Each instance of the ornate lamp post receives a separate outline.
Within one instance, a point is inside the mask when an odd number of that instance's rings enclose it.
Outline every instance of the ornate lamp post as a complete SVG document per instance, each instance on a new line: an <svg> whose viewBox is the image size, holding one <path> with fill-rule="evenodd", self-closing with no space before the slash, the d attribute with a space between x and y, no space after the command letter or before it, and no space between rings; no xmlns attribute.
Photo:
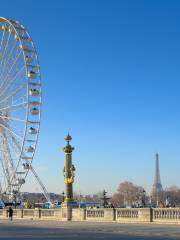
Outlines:
<svg viewBox="0 0 180 240"><path fill-rule="evenodd" d="M68 133L65 137L66 144L63 148L64 156L64 167L63 171L65 187L65 194L64 199L62 205L62 219L66 221L67 221L71 220L72 216L73 198L73 188L74 176L75 168L73 164L72 163L72 153L74 149L75 148L71 146L69 142L73 139L72 138Z"/></svg>
<svg viewBox="0 0 180 240"><path fill-rule="evenodd" d="M66 142L66 144L63 148L64 154L65 154L64 165L63 174L64 174L65 192L65 197L64 201L67 202L72 202L73 200L73 190L74 174L75 168L73 164L72 163L72 153L74 149L69 143L72 139L68 132L68 135L64 138Z"/></svg>

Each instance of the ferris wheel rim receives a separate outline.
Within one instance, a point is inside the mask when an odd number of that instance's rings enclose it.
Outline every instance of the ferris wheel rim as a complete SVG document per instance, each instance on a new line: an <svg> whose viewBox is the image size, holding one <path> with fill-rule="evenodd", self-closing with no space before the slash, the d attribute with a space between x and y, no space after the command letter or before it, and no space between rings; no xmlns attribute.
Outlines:
<svg viewBox="0 0 180 240"><path fill-rule="evenodd" d="M30 41L33 51L33 57L39 68L38 70L38 74L39 90L40 88L38 101L39 103L39 109L38 120L36 123L32 123L35 124L36 126L36 131L34 140L34 150L31 155L30 164L32 163L36 149L39 136L40 125L42 106L42 91L41 80L40 67L37 52L33 41L25 27L18 22L14 20L3 18L5 17L0 17L0 24L3 22L8 23L13 29L16 34L20 44L19 45L23 46L23 42L15 26L19 25L20 26L24 29L24 31L31 41ZM26 95L27 100L26 102L27 106L26 109L27 109L26 113L25 126L23 137L23 139L19 156L19 159L16 166L14 175L12 176L11 181L12 181L20 164L25 157L23 155L24 148L26 140L27 141L31 141L28 137L28 126L30 126L31 121L29 120L30 112L30 104L31 106L30 97L30 83L28 75L28 69L26 59L25 49L22 49L22 52L24 61L24 65L26 74L25 79L26 77L26 87L27 97ZM28 169L24 175L24 179L26 179L29 169ZM19 184L18 189L19 190L23 184Z"/></svg>

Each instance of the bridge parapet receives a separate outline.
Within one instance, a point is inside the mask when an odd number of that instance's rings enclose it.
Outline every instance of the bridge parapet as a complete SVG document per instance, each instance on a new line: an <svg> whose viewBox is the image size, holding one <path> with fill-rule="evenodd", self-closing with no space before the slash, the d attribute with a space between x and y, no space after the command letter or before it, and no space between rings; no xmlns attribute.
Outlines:
<svg viewBox="0 0 180 240"><path fill-rule="evenodd" d="M130 209L122 208L115 208L117 209L109 208L89 209L75 208L70 208L71 214L69 215L72 217L68 220L74 221L80 221L103 222L108 222L131 223L150 223L150 222L167 224L170 223L180 224L180 208L152 208L154 209L146 208L128 208ZM53 220L64 221L68 219L63 217L63 209L14 209L14 218L19 219L44 220ZM0 209L0 219L7 219L8 215L7 213L7 209Z"/></svg>
<svg viewBox="0 0 180 240"><path fill-rule="evenodd" d="M153 222L159 223L157 222L166 223L180 223L180 208L154 208L153 211Z"/></svg>

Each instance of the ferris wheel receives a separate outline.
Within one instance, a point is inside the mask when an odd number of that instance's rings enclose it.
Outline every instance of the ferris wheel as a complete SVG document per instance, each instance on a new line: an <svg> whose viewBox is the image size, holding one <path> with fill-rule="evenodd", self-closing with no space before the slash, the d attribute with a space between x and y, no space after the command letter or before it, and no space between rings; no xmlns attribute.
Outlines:
<svg viewBox="0 0 180 240"><path fill-rule="evenodd" d="M0 17L0 173L1 193L5 193L9 194L18 193L24 183L29 170L30 170L34 155L38 138L40 124L41 106L41 84L40 67L38 61L37 54L32 39L24 27L17 21Z"/></svg>

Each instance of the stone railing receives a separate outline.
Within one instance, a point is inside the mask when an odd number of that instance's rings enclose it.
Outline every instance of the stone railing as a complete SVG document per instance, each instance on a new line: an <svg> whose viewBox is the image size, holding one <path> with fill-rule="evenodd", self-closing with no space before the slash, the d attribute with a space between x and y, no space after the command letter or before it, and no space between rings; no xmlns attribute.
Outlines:
<svg viewBox="0 0 180 240"><path fill-rule="evenodd" d="M107 209L101 208L99 209L87 209L86 212L85 219L89 221L114 221L115 219L115 213L114 215L115 210L114 209L110 209L106 208Z"/></svg>
<svg viewBox="0 0 180 240"><path fill-rule="evenodd" d="M54 217L55 213L55 211L53 210L48 210L50 209L46 210L41 210L41 217Z"/></svg>
<svg viewBox="0 0 180 240"><path fill-rule="evenodd" d="M153 209L153 222L158 222L156 223L160 222L175 223L175 222L180 223L180 208L160 208L156 209Z"/></svg>
<svg viewBox="0 0 180 240"><path fill-rule="evenodd" d="M104 210L97 209L95 210L88 210L86 211L87 215L86 213L86 218L95 218L99 219L100 218L104 218Z"/></svg>
<svg viewBox="0 0 180 240"><path fill-rule="evenodd" d="M123 218L131 218L135 219L133 218L138 218L138 210L134 209L116 209L116 219Z"/></svg>
<svg viewBox="0 0 180 240"><path fill-rule="evenodd" d="M148 208L128 208L130 209L122 208L118 208L114 209L110 208L88 209L76 208L67 210L71 212L70 213L70 218L67 219L67 211L65 208L60 209L14 209L14 219L27 219L36 220L40 219L45 220L49 220L68 221L66 220L77 221L111 222L128 223L180 223L180 208L156 208L152 209ZM7 213L7 209L0 209L0 219L7 219L8 215Z"/></svg>
<svg viewBox="0 0 180 240"><path fill-rule="evenodd" d="M31 209L26 209L24 210L23 211L23 218L28 217L29 218L30 217L31 218L35 216L36 210L32 211ZM22 210L15 210L15 212L19 212Z"/></svg>
<svg viewBox="0 0 180 240"><path fill-rule="evenodd" d="M152 218L151 217L151 209L149 208L133 208L125 209L127 208L119 209L117 208L115 212L116 212L116 218L115 216L116 221L124 223L129 222L151 222Z"/></svg>
<svg viewBox="0 0 180 240"><path fill-rule="evenodd" d="M134 222L138 221L139 213L138 209L116 209L116 221L121 222Z"/></svg>
<svg viewBox="0 0 180 240"><path fill-rule="evenodd" d="M40 215L39 218L44 219L50 219L54 220L52 219L57 220L55 219L59 220L62 220L62 213L61 209L41 209L43 210L39 210Z"/></svg>

